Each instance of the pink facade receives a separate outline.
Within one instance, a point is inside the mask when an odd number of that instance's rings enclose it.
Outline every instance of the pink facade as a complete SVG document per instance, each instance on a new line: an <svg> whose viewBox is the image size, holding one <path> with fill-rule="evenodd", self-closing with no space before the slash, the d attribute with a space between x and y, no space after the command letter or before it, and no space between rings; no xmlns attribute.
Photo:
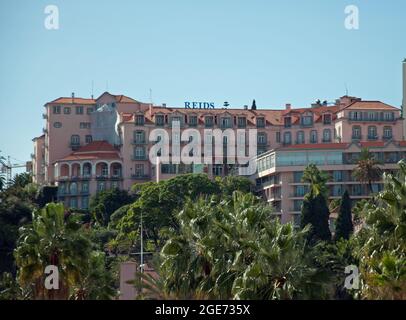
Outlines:
<svg viewBox="0 0 406 320"><path fill-rule="evenodd" d="M186 129L196 129L204 140L205 129L231 130L234 134L239 130L257 129L257 154L267 154L279 149L310 149L327 148L331 150L340 149L342 145L360 146L360 142L381 148L401 148L404 139L403 124L400 109L388 105L378 101L363 101L358 98L344 96L331 105L317 103L308 108L293 108L289 104L281 110L256 109L256 107L236 109L186 109L146 104L122 95L112 95L106 92L96 99L86 99L73 97L57 99L46 104L44 116L45 120L44 136L34 139L36 161L33 162L34 179L38 183L58 185L61 199L69 206L86 208L89 200L89 196L101 190L114 187L123 188L129 190L134 183L156 180L158 174L160 179L165 179L181 173L196 172L204 172L212 176L229 174L235 166L230 165L214 164L199 167L191 165L173 165L161 164L158 168L149 161L149 152L155 143L149 139L151 131L158 128L167 132L170 139L176 139L172 135L172 121L180 121L181 133ZM287 194L273 194L266 191L268 199L289 198ZM279 212L291 212L288 208L292 204L287 202ZM252 178L265 177L262 172ZM181 141L181 150L188 142ZM290 213L283 219L288 220L292 218ZM282 175L279 179L287 179L291 177ZM304 170L302 165L293 170ZM289 189L283 189L284 193L290 193ZM281 172L283 168L274 169Z"/></svg>

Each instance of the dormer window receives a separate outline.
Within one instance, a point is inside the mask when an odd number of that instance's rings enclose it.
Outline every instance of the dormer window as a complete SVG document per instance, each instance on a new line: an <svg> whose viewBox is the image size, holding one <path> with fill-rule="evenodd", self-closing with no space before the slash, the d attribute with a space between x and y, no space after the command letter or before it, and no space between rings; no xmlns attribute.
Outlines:
<svg viewBox="0 0 406 320"><path fill-rule="evenodd" d="M191 116L189 116L188 123L189 121L189 126L197 126L197 116L193 115Z"/></svg>
<svg viewBox="0 0 406 320"><path fill-rule="evenodd" d="M232 126L231 118L229 117L224 117L222 118L221 119L221 128L231 128Z"/></svg>
<svg viewBox="0 0 406 320"><path fill-rule="evenodd" d="M246 118L244 117L238 117L238 128L245 128L246 126Z"/></svg>
<svg viewBox="0 0 406 320"><path fill-rule="evenodd" d="M144 125L145 122L144 115L136 115L135 120L135 125L140 126Z"/></svg>
<svg viewBox="0 0 406 320"><path fill-rule="evenodd" d="M173 126L176 121L179 125L180 126L182 126L182 117L180 116L172 116L171 119L171 126Z"/></svg>
<svg viewBox="0 0 406 320"><path fill-rule="evenodd" d="M284 124L285 128L287 128L291 127L292 123L291 125L291 117L285 117L284 120Z"/></svg>
<svg viewBox="0 0 406 320"><path fill-rule="evenodd" d="M301 119L301 125L304 126L311 126L313 123L313 116L309 115L305 116L302 116Z"/></svg>
<svg viewBox="0 0 406 320"><path fill-rule="evenodd" d="M205 127L213 127L213 122L214 124L213 117L214 116L206 116L205 119Z"/></svg>
<svg viewBox="0 0 406 320"><path fill-rule="evenodd" d="M256 117L256 122L257 128L264 128L265 126L265 118L263 117L258 117L257 119Z"/></svg>
<svg viewBox="0 0 406 320"><path fill-rule="evenodd" d="M155 124L158 126L163 126L164 124L164 115L156 115L155 120Z"/></svg>
<svg viewBox="0 0 406 320"><path fill-rule="evenodd" d="M328 125L332 123L332 118L331 114L324 114L323 119L323 124Z"/></svg>

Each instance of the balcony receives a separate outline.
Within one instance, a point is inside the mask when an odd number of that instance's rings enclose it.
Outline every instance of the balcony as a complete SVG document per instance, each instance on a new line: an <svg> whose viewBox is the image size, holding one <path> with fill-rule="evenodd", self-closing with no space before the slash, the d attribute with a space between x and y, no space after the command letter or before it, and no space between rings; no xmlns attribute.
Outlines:
<svg viewBox="0 0 406 320"><path fill-rule="evenodd" d="M131 159L134 161L144 161L148 160L147 155L133 155Z"/></svg>
<svg viewBox="0 0 406 320"><path fill-rule="evenodd" d="M96 175L96 180L101 181L108 180L109 178L110 177L106 174L102 174L100 175Z"/></svg>
<svg viewBox="0 0 406 320"><path fill-rule="evenodd" d="M368 140L373 141L374 141L378 140L378 136L376 135L368 135Z"/></svg>
<svg viewBox="0 0 406 320"><path fill-rule="evenodd" d="M71 142L70 145L69 145L72 150L76 150L80 148L80 146L81 146L79 142Z"/></svg>
<svg viewBox="0 0 406 320"><path fill-rule="evenodd" d="M131 177L132 179L137 180L148 180L152 177L150 175L144 174L132 174Z"/></svg>
<svg viewBox="0 0 406 320"><path fill-rule="evenodd" d="M147 144L147 142L145 138L143 139L133 139L132 144L138 145Z"/></svg>
<svg viewBox="0 0 406 320"><path fill-rule="evenodd" d="M389 135L385 136L384 134L383 139L383 140L387 141L392 140L393 136L391 135Z"/></svg>
<svg viewBox="0 0 406 320"><path fill-rule="evenodd" d="M354 141L361 140L362 139L362 135L352 135L352 140L356 140Z"/></svg>
<svg viewBox="0 0 406 320"><path fill-rule="evenodd" d="M122 180L123 178L122 174L120 173L118 174L112 174L110 178L112 179L110 180Z"/></svg>

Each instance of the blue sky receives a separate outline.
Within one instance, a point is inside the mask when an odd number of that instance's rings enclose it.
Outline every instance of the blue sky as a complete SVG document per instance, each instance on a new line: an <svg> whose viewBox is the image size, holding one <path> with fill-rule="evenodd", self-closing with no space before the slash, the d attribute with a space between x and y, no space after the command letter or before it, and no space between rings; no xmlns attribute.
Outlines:
<svg viewBox="0 0 406 320"><path fill-rule="evenodd" d="M266 0L145 1L105 0L0 0L0 97L0 151L19 160L28 160L32 149L32 137L41 135L43 104L60 96L68 96L74 91L77 96L90 97L93 80L95 97L105 91L108 85L109 92L128 95L138 100L148 102L151 88L153 103L166 103L171 106L183 106L184 101L212 101L219 105L227 101L234 107L240 107L256 99L259 108L281 108L288 102L297 107L307 106L318 99L331 101L344 94L346 85L350 94L368 99L377 99L396 106L401 105L401 62L406 56L405 26L406 1L401 0L384 1L358 0L286 0L282 1ZM45 7L50 4L58 5L60 18L60 30L48 30L44 27ZM344 26L346 5L357 5L360 13L360 30L347 30Z"/></svg>

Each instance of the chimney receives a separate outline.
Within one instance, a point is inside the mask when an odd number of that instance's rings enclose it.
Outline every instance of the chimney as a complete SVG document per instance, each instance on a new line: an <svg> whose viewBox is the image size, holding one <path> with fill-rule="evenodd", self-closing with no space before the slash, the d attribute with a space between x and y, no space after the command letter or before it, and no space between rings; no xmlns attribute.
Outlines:
<svg viewBox="0 0 406 320"><path fill-rule="evenodd" d="M402 108L403 126L403 139L406 140L406 99L406 57L403 61L403 97Z"/></svg>
<svg viewBox="0 0 406 320"><path fill-rule="evenodd" d="M163 103L162 106L164 108L168 107L167 106L166 103Z"/></svg>
<svg viewBox="0 0 406 320"><path fill-rule="evenodd" d="M291 110L291 104L289 103L288 102L285 106L286 110Z"/></svg>

